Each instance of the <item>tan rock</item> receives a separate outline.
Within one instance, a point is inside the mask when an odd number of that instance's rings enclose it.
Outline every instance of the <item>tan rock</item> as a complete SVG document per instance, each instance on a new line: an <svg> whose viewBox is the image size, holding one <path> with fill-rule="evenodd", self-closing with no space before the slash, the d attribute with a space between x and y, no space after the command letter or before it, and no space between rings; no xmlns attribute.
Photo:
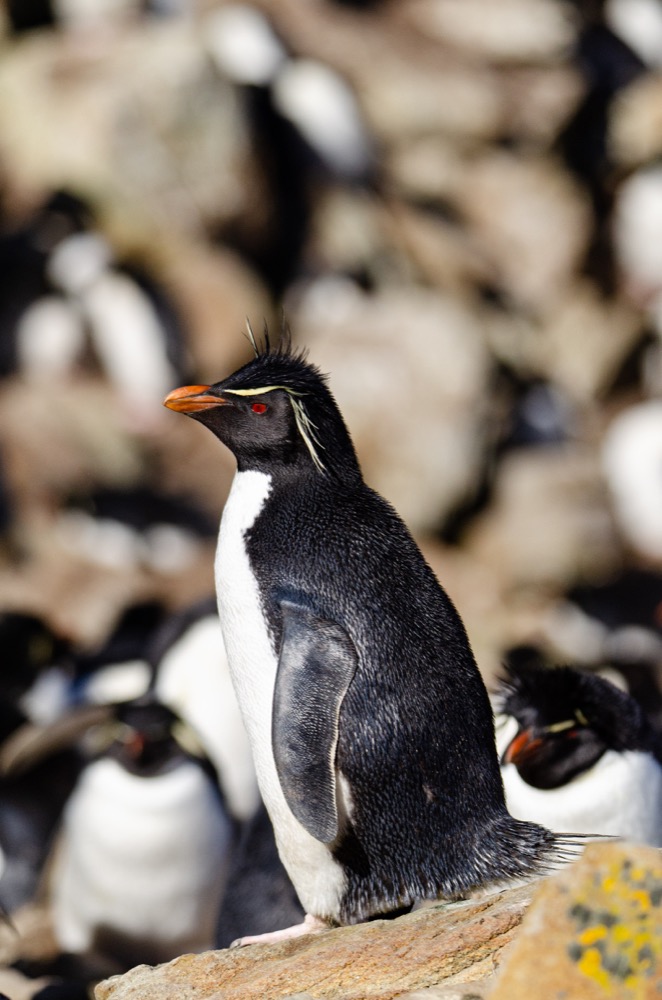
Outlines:
<svg viewBox="0 0 662 1000"><path fill-rule="evenodd" d="M588 244L591 222L589 205L585 197L568 175L550 159L539 156L524 157L503 151L492 151L467 164L457 196L458 205L468 223L470 230L493 264L504 289L516 302L529 308L540 309L562 296L579 265Z"/></svg>
<svg viewBox="0 0 662 1000"><path fill-rule="evenodd" d="M609 510L606 491L596 456L585 446L567 445L554 448L515 451L504 457L498 469L494 500L490 508L468 533L467 547L474 557L488 565L496 566L512 588L536 586L563 590L570 582L601 571L608 572L618 559L618 547Z"/></svg>
<svg viewBox="0 0 662 1000"><path fill-rule="evenodd" d="M101 44L86 45L70 33L36 33L5 49L0 70L0 151L6 170L18 188L47 189L62 185L96 193L107 199L127 199L167 227L196 231L210 215L217 219L224 209L233 215L247 196L241 170L247 149L247 135L234 91L213 69L192 22L144 20L127 31L103 36Z"/></svg>
<svg viewBox="0 0 662 1000"><path fill-rule="evenodd" d="M488 59L503 61L542 61L566 56L576 36L576 21L570 4L544 0L501 0L497 5L490 0L463 0L462 4L454 0L409 0L407 7L415 23L428 34Z"/></svg>
<svg viewBox="0 0 662 1000"><path fill-rule="evenodd" d="M495 75L486 67L472 67L439 61L436 67L394 57L384 63L375 65L357 84L358 95L362 102L369 123L379 141L391 142L405 138L447 133L464 138L491 139L498 133L503 119L503 103Z"/></svg>
<svg viewBox="0 0 662 1000"><path fill-rule="evenodd" d="M200 241L195 242L162 232L161 237L162 252L159 256L157 273L171 293L185 320L190 349L195 365L195 378L208 383L219 381L250 358L252 352L244 335L247 316L259 332L264 322L272 319L271 307L265 288L239 256L226 249L211 246Z"/></svg>
<svg viewBox="0 0 662 1000"><path fill-rule="evenodd" d="M623 299L603 297L589 281L575 281L557 301L552 302L543 319L540 338L544 345L542 349L544 370L549 377L567 390L571 397L582 402L593 399L608 388L629 352L633 350L642 330L642 316Z"/></svg>
<svg viewBox="0 0 662 1000"><path fill-rule="evenodd" d="M257 945L244 949L186 955L166 965L155 967L140 966L121 977L115 977L96 986L96 1000L244 1000L281 1000L304 992L317 1000L393 1000L405 993L433 986L473 982L491 974L501 949L513 938L531 896L531 887L520 887L477 901L444 906L430 906L395 920L364 923L274 945Z"/></svg>
<svg viewBox="0 0 662 1000"><path fill-rule="evenodd" d="M572 64L563 63L548 65L530 65L505 68L500 76L505 100L508 133L529 138L537 144L547 147L555 140L575 110L585 91L585 80Z"/></svg>
<svg viewBox="0 0 662 1000"><path fill-rule="evenodd" d="M298 341L309 346L312 360L331 375L331 387L353 436L366 480L393 503L413 531L435 530L443 516L472 488L482 457L483 411L489 373L489 359L481 333L479 317L460 299L423 289L393 287L372 295L365 295L349 282L315 283L289 316Z"/></svg>
<svg viewBox="0 0 662 1000"><path fill-rule="evenodd" d="M542 885L513 945L508 952L488 1000L528 1000L533 996L554 1000L573 997L583 1000L645 1000L659 997L662 990L662 853L652 848L621 844L594 844L589 846L580 862Z"/></svg>
<svg viewBox="0 0 662 1000"><path fill-rule="evenodd" d="M662 855L655 849L620 843L590 844L581 860L547 880L458 904L428 906L396 920L369 922L275 945L183 956L161 967L141 966L97 985L95 1000L272 1000L453 1000L484 997L488 1000L516 1000L538 996L551 1000L574 997L583 1000L645 1000L658 996L662 985ZM521 925L522 917L533 896L533 904Z"/></svg>
<svg viewBox="0 0 662 1000"><path fill-rule="evenodd" d="M628 167L640 165L659 157L662 152L662 72L648 74L638 79L617 96L611 112L608 135L608 140L610 152L618 163Z"/></svg>
<svg viewBox="0 0 662 1000"><path fill-rule="evenodd" d="M37 991L48 986L51 981L47 978L31 979L24 976L20 973L10 968L0 968L0 995L9 997L13 1000L30 1000Z"/></svg>

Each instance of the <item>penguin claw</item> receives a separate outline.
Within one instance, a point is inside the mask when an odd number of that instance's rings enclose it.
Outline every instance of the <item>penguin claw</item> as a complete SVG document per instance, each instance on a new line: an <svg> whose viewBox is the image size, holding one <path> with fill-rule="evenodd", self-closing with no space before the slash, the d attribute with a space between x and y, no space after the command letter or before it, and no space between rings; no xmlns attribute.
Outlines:
<svg viewBox="0 0 662 1000"><path fill-rule="evenodd" d="M311 914L306 914L303 922L277 931L250 936L244 936L233 941L229 947L234 948L241 947L252 944L271 944L298 937L308 934L320 933L321 931L329 929L329 924L323 920Z"/></svg>

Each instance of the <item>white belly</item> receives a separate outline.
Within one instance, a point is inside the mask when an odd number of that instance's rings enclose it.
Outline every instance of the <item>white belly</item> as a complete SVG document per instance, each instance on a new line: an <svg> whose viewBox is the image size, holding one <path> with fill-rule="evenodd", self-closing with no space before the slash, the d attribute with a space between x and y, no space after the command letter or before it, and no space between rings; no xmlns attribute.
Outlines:
<svg viewBox="0 0 662 1000"><path fill-rule="evenodd" d="M508 808L513 817L538 822L557 832L616 835L635 842L662 847L662 769L650 754L631 751L623 753L608 750L593 768L564 786L550 790L537 789L524 782L513 764L506 765L502 770Z"/></svg>
<svg viewBox="0 0 662 1000"><path fill-rule="evenodd" d="M259 802L252 755L229 673L226 653L219 621L217 615L209 615L195 623L165 654L159 666L156 688L157 698L172 708L193 727L201 738L206 751L217 771L229 808L240 819L246 819L255 813Z"/></svg>
<svg viewBox="0 0 662 1000"><path fill-rule="evenodd" d="M260 790L273 824L280 855L306 911L319 917L336 917L346 878L326 846L309 835L294 817L286 803L277 775L271 744L272 705L277 667L277 658L266 626L257 583L251 569L243 536L254 522L270 491L271 477L255 470L236 474L221 520L215 570L218 605L231 674L251 745Z"/></svg>
<svg viewBox="0 0 662 1000"><path fill-rule="evenodd" d="M113 759L102 759L87 767L66 808L61 848L53 874L52 891L54 926L62 948L81 953L92 947L97 929L106 928L128 942L145 941L151 960L165 961L187 951L198 951L213 947L216 914L225 882L232 827L220 809L216 793L197 765L186 763L171 772L148 779L129 774Z"/></svg>

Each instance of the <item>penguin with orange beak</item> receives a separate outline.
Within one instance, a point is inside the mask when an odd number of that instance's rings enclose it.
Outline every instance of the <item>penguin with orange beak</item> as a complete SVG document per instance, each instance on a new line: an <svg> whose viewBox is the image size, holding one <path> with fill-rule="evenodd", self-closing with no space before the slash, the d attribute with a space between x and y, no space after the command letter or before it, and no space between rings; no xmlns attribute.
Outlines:
<svg viewBox="0 0 662 1000"><path fill-rule="evenodd" d="M183 387L168 394L164 405L205 425L234 454L238 467L221 519L215 569L218 606L230 670L250 740L261 794L273 825L279 853L305 911L304 922L279 933L287 936L404 912L421 899L457 898L476 888L545 872L578 849L581 841L511 817L505 805L490 703L459 615L397 513L364 482L351 438L324 376L284 336L276 346L253 344L255 358L216 385Z"/></svg>

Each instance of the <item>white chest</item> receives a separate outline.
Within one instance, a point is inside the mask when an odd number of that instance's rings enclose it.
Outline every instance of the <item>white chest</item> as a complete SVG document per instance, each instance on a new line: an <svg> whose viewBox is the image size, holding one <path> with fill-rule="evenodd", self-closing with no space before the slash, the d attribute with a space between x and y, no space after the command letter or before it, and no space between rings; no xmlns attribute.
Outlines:
<svg viewBox="0 0 662 1000"><path fill-rule="evenodd" d="M245 535L255 521L271 490L271 477L255 470L236 474L221 520L215 567L215 577L219 612L231 675L250 741L260 790L273 824L280 855L306 911L318 916L335 917L345 884L344 874L326 846L309 835L293 816L282 793L276 770L271 743L271 723L273 698L278 662L268 630L258 587L246 549Z"/></svg>
<svg viewBox="0 0 662 1000"><path fill-rule="evenodd" d="M246 819L255 812L259 801L251 751L230 676L226 651L217 615L209 615L196 622L166 653L159 666L156 690L158 698L190 723L203 740L204 746L218 773L228 805L237 818Z"/></svg>
<svg viewBox="0 0 662 1000"><path fill-rule="evenodd" d="M197 765L188 762L170 772L154 778L142 778L129 774L113 759L102 759L87 767L68 804L64 819L63 842L53 875L53 908L56 933L63 948L77 952L89 949L99 928L109 928L129 942L135 939L147 941L161 961L181 953L181 949L198 950L212 946L215 918L226 876L228 852L232 834L231 825L221 809L217 795Z"/></svg>
<svg viewBox="0 0 662 1000"><path fill-rule="evenodd" d="M562 787L546 790L534 788L523 781L514 765L506 765L502 770L508 809L514 817L538 822L557 832L616 835L635 842L662 847L662 769L650 754L631 751L623 753L608 750L592 769Z"/></svg>

